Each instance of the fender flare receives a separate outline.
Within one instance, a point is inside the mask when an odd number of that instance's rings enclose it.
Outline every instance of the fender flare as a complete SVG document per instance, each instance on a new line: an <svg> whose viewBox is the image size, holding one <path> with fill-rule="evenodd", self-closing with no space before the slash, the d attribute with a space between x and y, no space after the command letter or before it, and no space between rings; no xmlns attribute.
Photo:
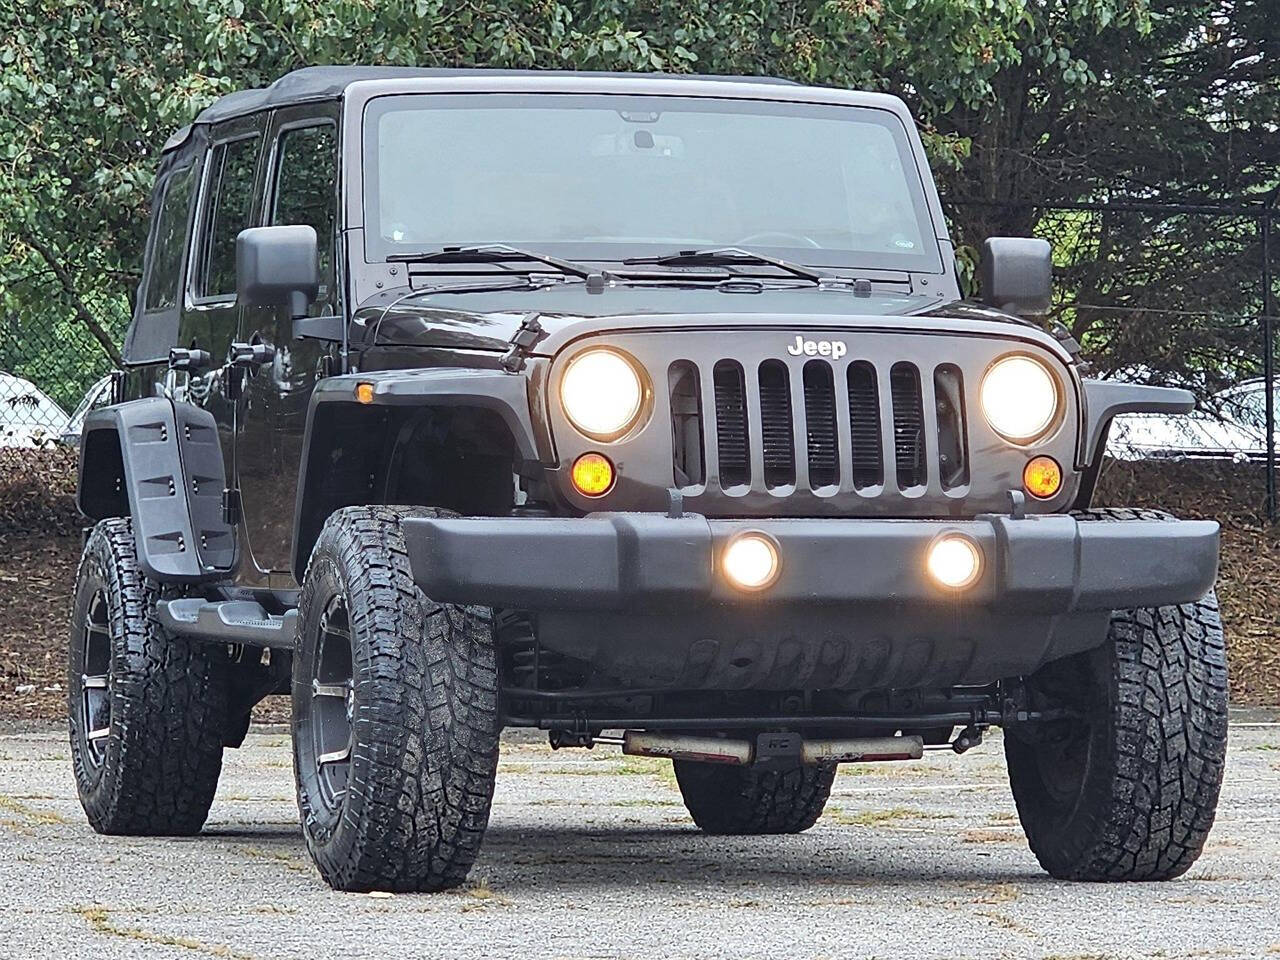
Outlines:
<svg viewBox="0 0 1280 960"><path fill-rule="evenodd" d="M83 426L76 503L83 514L93 520L126 515L132 518L139 565L146 575L160 582L196 583L225 578L236 564L235 528L223 520L222 497L226 479L216 421L210 411L163 397L149 397L91 411Z"/></svg>
<svg viewBox="0 0 1280 960"><path fill-rule="evenodd" d="M1190 413L1195 408L1195 395L1183 389L1086 379L1082 381L1084 390L1086 413L1085 429L1082 436L1081 454L1086 464L1101 459L1100 445L1114 417L1126 413L1142 412L1176 414Z"/></svg>
<svg viewBox="0 0 1280 960"><path fill-rule="evenodd" d="M489 411L500 418L513 439L516 455L528 462L539 460L536 435L530 412L529 381L525 376L494 369L441 367L380 371L332 376L318 383L310 399L303 440L293 526L292 566L295 580L300 583L309 557L309 543L318 533L314 522L308 523L310 500L327 467L324 463L315 463L317 424L327 422L323 414L341 408L375 410L391 407L464 407ZM369 385L361 391L366 399L357 399L357 386Z"/></svg>

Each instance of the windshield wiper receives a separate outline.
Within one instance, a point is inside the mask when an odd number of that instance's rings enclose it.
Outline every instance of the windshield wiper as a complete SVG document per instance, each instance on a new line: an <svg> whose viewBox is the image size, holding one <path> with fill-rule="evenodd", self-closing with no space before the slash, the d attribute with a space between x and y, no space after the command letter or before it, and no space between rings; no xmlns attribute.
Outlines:
<svg viewBox="0 0 1280 960"><path fill-rule="evenodd" d="M665 266L710 266L767 265L776 267L798 277L817 283L845 280L840 277L815 268L735 247L723 247L698 250L683 250L672 254L622 260L623 265L651 264Z"/></svg>
<svg viewBox="0 0 1280 960"><path fill-rule="evenodd" d="M552 256L499 243L491 244L460 246L446 246L436 251L414 253L394 254L387 257L388 262L405 262L417 264L484 263L498 264L523 261L541 263L555 268L567 275L580 277L588 282L589 286L598 282L602 289L604 280L614 279L609 272Z"/></svg>

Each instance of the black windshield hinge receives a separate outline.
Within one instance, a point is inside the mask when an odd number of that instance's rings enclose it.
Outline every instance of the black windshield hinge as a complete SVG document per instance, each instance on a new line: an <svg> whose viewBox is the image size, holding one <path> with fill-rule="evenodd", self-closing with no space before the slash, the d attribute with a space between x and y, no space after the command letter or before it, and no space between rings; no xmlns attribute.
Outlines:
<svg viewBox="0 0 1280 960"><path fill-rule="evenodd" d="M1071 355L1075 360L1081 374L1090 372L1090 364L1081 357L1082 349L1080 344L1067 327L1058 321L1052 321L1049 325L1049 332Z"/></svg>
<svg viewBox="0 0 1280 960"><path fill-rule="evenodd" d="M520 326L510 341L511 347L501 359L501 367L509 373L518 373L524 369L528 358L536 345L549 335L539 322L539 313L531 311L524 316Z"/></svg>

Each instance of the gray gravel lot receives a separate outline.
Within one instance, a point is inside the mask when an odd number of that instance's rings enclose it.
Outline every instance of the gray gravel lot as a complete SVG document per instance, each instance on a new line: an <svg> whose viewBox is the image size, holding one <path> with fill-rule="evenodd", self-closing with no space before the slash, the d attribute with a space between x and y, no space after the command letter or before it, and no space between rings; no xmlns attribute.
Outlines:
<svg viewBox="0 0 1280 960"><path fill-rule="evenodd" d="M297 825L287 736L271 730L253 732L242 750L228 751L220 790L203 836L184 840L106 838L94 835L80 815L62 730L0 733L0 957L477 957L733 957L1045 957L1280 957L1280 725L1250 715L1235 722L1223 802L1206 854L1185 878L1167 884L1068 885L1043 876L1025 844L1008 791L998 736L963 758L937 753L920 762L844 767L823 820L802 837L725 839L701 836L687 818L666 764L620 757L612 748L555 752L526 736L507 736L492 822L482 857L466 889L441 895L343 895L328 891L310 865Z"/></svg>

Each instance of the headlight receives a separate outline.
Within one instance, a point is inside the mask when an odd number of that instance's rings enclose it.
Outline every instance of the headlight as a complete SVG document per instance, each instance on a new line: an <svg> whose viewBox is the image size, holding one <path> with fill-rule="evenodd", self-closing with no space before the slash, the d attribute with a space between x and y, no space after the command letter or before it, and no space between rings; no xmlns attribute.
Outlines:
<svg viewBox="0 0 1280 960"><path fill-rule="evenodd" d="M1027 356L1013 355L1000 360L989 369L982 382L980 395L983 413L993 429L1008 440L1018 443L1028 443L1040 437L1052 424L1058 412L1058 390L1053 377L1042 363Z"/></svg>
<svg viewBox="0 0 1280 960"><path fill-rule="evenodd" d="M608 349L592 349L579 354L570 361L562 377L560 387L561 400L566 414L575 427L588 436L603 441L616 439L633 427L640 415L643 406L645 391L638 369L619 353Z"/></svg>

